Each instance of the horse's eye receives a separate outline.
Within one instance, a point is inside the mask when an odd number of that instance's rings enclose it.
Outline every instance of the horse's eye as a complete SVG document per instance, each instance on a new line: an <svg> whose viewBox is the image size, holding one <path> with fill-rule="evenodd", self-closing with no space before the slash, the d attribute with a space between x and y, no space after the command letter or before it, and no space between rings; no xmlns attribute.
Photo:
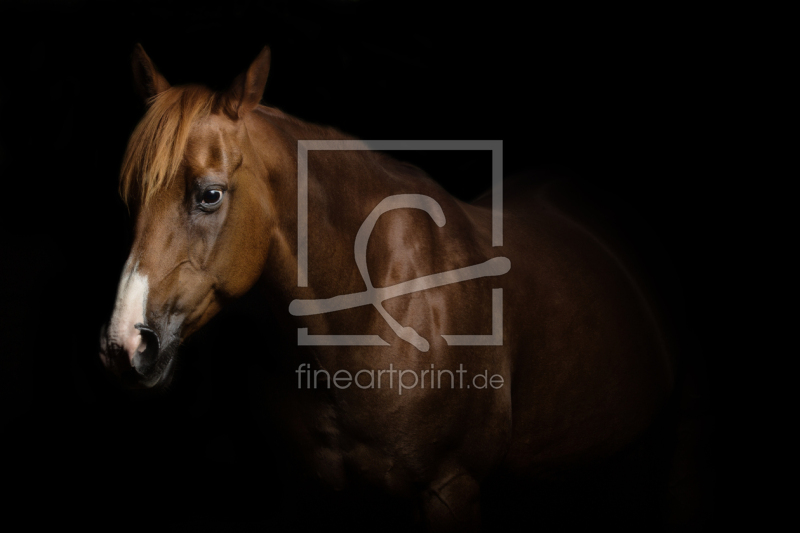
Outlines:
<svg viewBox="0 0 800 533"><path fill-rule="evenodd" d="M214 206L220 202L224 193L220 190L216 189L211 189L204 192L201 201L202 204L207 207Z"/></svg>

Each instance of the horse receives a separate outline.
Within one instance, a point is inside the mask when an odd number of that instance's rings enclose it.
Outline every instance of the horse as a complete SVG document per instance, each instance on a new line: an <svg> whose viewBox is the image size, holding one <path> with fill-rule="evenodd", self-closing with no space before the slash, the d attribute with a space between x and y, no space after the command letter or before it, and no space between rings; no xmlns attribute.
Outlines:
<svg viewBox="0 0 800 533"><path fill-rule="evenodd" d="M418 524L430 531L481 530L483 488L496 472L508 472L523 480L612 457L646 432L674 392L676 364L657 310L634 270L603 236L556 201L552 188L509 179L469 204L455 198L422 171L333 128L311 124L261 103L271 64L267 46L225 92L215 92L199 85L171 86L138 44L133 55L133 78L146 103L146 113L130 137L120 173L120 192L134 219L134 240L120 279L111 318L101 332L99 355L104 366L130 388L161 389L170 385L182 343L226 306L251 294L286 335L291 352L269 354L283 370L279 377L281 427L308 470L337 491L359 484L392 497L414 502Z"/></svg>

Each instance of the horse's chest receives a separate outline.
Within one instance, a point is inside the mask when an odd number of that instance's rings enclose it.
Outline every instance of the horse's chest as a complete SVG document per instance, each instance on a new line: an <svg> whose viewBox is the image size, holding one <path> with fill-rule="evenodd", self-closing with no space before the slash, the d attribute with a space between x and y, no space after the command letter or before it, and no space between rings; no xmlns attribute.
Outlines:
<svg viewBox="0 0 800 533"><path fill-rule="evenodd" d="M311 391L295 390L290 404L292 409L282 409L281 418L299 452L301 460L314 476L338 491L354 483L382 487L392 492L406 492L407 480L412 477L393 456L381 438L380 423L364 423L364 414L357 406L340 404L325 391Z"/></svg>

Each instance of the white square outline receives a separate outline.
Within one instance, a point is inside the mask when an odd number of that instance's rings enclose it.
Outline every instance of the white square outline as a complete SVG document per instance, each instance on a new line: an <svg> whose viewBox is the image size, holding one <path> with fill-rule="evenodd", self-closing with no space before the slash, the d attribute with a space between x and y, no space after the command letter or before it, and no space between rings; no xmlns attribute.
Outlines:
<svg viewBox="0 0 800 533"><path fill-rule="evenodd" d="M503 223L502 219L503 189L502 140L298 140L298 209L297 213L298 261L298 287L308 287L308 150L370 150L375 151L410 150L491 150L492 157L492 247L498 247L503 245ZM443 335L448 345L502 345L502 289L493 289L492 324L492 335ZM298 345L390 345L377 335L308 335L308 328L298 328Z"/></svg>

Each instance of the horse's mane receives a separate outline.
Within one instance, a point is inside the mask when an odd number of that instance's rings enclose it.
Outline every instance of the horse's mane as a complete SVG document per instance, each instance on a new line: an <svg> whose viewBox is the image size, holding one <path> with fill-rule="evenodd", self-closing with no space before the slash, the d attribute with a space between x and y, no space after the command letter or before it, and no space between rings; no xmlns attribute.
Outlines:
<svg viewBox="0 0 800 533"><path fill-rule="evenodd" d="M209 115L221 100L219 95L202 86L190 85L191 86L172 87L150 99L147 112L135 129L129 141L120 174L120 195L127 205L137 189L143 205L158 191L168 186L174 178L182 161L192 124L196 121Z"/></svg>

